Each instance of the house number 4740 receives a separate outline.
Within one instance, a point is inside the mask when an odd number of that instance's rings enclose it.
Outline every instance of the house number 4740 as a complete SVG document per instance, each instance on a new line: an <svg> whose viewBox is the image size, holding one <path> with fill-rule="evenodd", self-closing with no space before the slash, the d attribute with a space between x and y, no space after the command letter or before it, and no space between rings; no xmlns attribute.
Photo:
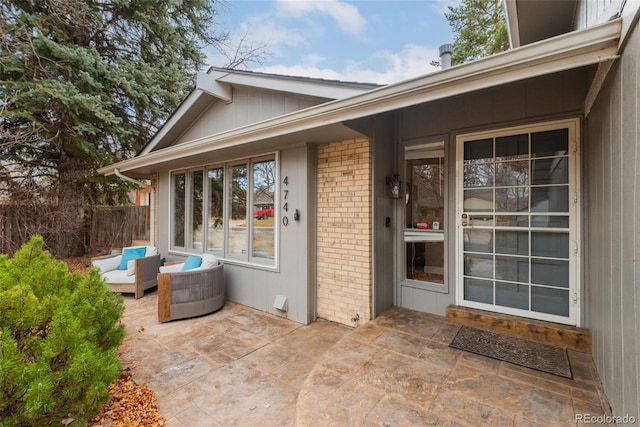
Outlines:
<svg viewBox="0 0 640 427"><path fill-rule="evenodd" d="M283 196L284 202L283 209L285 212L285 214L282 219L283 226L288 226L289 221L288 217L286 213L289 209L287 200L289 191L287 188L283 189ZM283 183L285 187L288 186L289 180L288 176L284 176Z"/></svg>

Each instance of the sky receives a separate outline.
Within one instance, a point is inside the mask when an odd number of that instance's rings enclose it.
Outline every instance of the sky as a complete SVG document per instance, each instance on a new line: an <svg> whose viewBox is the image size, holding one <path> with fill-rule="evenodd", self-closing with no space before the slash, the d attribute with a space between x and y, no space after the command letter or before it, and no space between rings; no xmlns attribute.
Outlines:
<svg viewBox="0 0 640 427"><path fill-rule="evenodd" d="M228 32L232 42L244 36L248 41L264 46L269 57L261 64L250 65L245 69L269 73L371 83L387 84L426 74L436 69L429 62L439 59L438 50L440 45L453 42L454 37L444 15L448 5L457 5L461 0L292 0L229 0L221 11L219 17L220 23ZM208 51L208 65L222 67L227 62L218 52Z"/></svg>

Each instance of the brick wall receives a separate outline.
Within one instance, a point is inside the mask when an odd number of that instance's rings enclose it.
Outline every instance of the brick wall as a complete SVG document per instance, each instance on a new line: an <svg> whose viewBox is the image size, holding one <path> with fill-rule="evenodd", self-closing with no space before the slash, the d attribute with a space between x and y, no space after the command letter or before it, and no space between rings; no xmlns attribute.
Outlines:
<svg viewBox="0 0 640 427"><path fill-rule="evenodd" d="M353 139L318 146L317 198L317 309L319 317L352 326L351 317L357 313L360 317L360 324L366 323L371 317L372 272L371 233L372 210L371 191L371 143L366 139Z"/></svg>

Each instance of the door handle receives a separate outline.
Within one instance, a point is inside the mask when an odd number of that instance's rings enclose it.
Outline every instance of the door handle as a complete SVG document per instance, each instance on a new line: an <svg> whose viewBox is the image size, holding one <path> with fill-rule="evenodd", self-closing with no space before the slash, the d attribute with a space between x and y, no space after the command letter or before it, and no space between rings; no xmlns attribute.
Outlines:
<svg viewBox="0 0 640 427"><path fill-rule="evenodd" d="M464 227L468 226L468 216L465 212L461 217L461 225Z"/></svg>

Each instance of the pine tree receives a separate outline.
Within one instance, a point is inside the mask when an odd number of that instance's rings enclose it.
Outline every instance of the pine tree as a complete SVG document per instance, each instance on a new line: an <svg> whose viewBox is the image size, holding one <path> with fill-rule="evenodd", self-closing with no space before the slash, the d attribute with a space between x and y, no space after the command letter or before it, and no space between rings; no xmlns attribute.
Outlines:
<svg viewBox="0 0 640 427"><path fill-rule="evenodd" d="M65 262L57 261L43 249L43 237L35 236L11 258L0 254L0 426L35 426L60 425L61 420L69 417L76 420L77 425L82 425L99 411L100 407L108 398L107 387L117 378L120 371L117 350L124 336L124 328L119 322L123 309L122 295L110 293L96 269L84 276L69 273Z"/></svg>
<svg viewBox="0 0 640 427"><path fill-rule="evenodd" d="M458 7L448 6L449 11L445 16L456 36L453 46L452 64L455 65L494 54L508 49L509 45L507 29L502 0L463 0Z"/></svg>
<svg viewBox="0 0 640 427"><path fill-rule="evenodd" d="M8 194L15 209L24 208L25 216L35 211L40 219L46 217L38 226L45 235L47 244L60 258L82 253L82 219L86 205L118 202L122 200L130 186L119 180L105 178L96 173L98 167L133 156L150 138L193 86L195 74L204 64L203 50L206 45L222 51L228 50L227 37L217 21L220 2L213 0L103 0L7 0L0 3L0 174L3 185L0 189ZM259 50L233 49L229 59L237 65L260 57Z"/></svg>

